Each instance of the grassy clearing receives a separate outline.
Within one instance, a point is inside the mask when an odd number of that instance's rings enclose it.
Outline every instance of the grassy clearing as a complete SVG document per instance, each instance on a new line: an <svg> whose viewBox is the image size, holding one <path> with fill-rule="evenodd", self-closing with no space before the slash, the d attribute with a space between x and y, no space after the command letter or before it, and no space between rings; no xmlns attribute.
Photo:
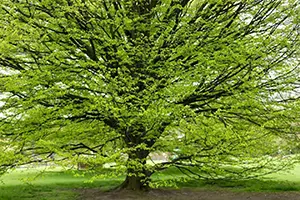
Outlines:
<svg viewBox="0 0 300 200"><path fill-rule="evenodd" d="M25 199L40 200L63 200L76 199L76 195L77 195L74 191L79 188L97 188L99 187L105 190L114 186L121 183L122 179L113 179L89 182L91 176L79 177L75 177L73 172L67 171L47 171L43 172L43 174L41 170L16 170L4 176L1 179L2 184L0 186L0 200L21 200Z"/></svg>
<svg viewBox="0 0 300 200"><path fill-rule="evenodd" d="M109 189L121 183L123 179L123 177L112 179L105 179L89 182L91 175L74 177L74 173L67 171L53 170L40 173L42 170L36 169L34 170L16 170L2 177L2 184L0 184L0 199L3 200L30 200L70 200L76 199L77 194L75 189L90 188L100 188L103 190ZM264 177L266 178L258 180L236 181L220 181L208 182L196 180L184 182L177 182L177 186L181 188L188 188L194 190L224 190L228 189L232 191L267 191L271 192L278 191L300 191L300 164L295 169L288 172L275 174L275 175ZM157 174L152 177L157 180L159 179L165 180L178 175L175 170L170 170L163 173Z"/></svg>

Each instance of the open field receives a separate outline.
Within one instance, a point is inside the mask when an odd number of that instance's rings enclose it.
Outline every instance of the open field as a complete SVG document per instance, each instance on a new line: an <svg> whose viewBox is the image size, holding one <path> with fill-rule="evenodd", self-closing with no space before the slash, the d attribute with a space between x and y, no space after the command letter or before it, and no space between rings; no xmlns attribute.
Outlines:
<svg viewBox="0 0 300 200"><path fill-rule="evenodd" d="M61 171L57 169L39 173L41 170L16 170L2 177L2 183L0 187L0 200L48 200L86 200L99 199L103 200L114 199L122 199L126 200L135 199L149 200L153 199L157 200L170 199L204 199L216 200L219 199L229 200L248 199L256 200L265 199L289 199L293 200L300 199L300 164L288 173L279 173L260 180L238 181L227 182L229 181L206 182L197 180L176 184L180 189L171 188L155 189L145 194L133 193L128 191L114 192L104 192L122 182L123 177L112 179L97 180L93 182L89 182L90 176L86 176L74 177L74 173L70 172ZM172 174L173 171L154 176L154 179L168 179Z"/></svg>

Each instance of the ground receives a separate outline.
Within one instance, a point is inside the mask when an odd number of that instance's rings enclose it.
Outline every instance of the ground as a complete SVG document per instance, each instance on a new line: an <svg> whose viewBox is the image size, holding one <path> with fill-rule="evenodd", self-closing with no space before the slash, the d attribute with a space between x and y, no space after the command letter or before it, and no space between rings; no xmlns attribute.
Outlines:
<svg viewBox="0 0 300 200"><path fill-rule="evenodd" d="M96 189L83 189L76 191L80 193L78 200L300 200L300 192L263 192L236 192L225 190L210 191L208 190L192 190L188 189L172 190L167 189L163 190L162 189L152 190L148 192L144 193L134 193L129 191L107 192L100 191Z"/></svg>
<svg viewBox="0 0 300 200"><path fill-rule="evenodd" d="M0 200L300 200L300 164L297 164L294 169L281 173L277 173L260 179L233 181L206 181L200 180L182 181L176 182L177 190L175 186L163 186L159 189L153 189L146 193L127 191L104 192L110 190L121 184L125 177L124 176L113 178L97 179L94 181L90 181L93 174L75 170L67 171L61 168L46 169L42 168L19 169L12 171L4 176L0 177ZM173 170L169 170L153 176L154 181L161 180L166 181L171 177L180 175Z"/></svg>

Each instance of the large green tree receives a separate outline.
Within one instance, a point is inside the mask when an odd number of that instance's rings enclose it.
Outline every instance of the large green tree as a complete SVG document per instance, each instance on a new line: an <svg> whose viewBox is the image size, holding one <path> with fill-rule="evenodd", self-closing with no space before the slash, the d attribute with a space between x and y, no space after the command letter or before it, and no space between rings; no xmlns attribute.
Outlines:
<svg viewBox="0 0 300 200"><path fill-rule="evenodd" d="M227 0L90 0L1 0L0 7L0 90L3 94L0 121L0 168L3 172L10 168L25 164L50 161L54 158L56 162L69 165L74 162L85 162L92 168L102 166L106 163L114 163L115 174L125 172L127 176L121 187L140 190L151 185L151 176L154 172L171 167L176 167L191 178L247 178L270 172L285 166L285 162L280 162L273 156L280 151L286 152L297 145L299 126L299 18L299 0ZM169 154L168 160L158 163L151 163L151 152Z"/></svg>

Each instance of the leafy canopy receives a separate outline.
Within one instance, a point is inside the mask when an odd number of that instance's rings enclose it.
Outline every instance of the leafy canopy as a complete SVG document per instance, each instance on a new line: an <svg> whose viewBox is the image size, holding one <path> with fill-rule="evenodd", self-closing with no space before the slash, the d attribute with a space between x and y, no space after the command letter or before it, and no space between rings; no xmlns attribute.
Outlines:
<svg viewBox="0 0 300 200"><path fill-rule="evenodd" d="M0 124L0 165L2 170L27 163L46 162L52 159L67 165L74 162L84 162L92 166L101 166L107 163L114 163L116 173L127 171L127 185L134 181L141 185L147 185L151 174L158 170L174 166L191 177L218 178L245 178L279 169L284 166L284 162L278 163L273 156L279 151L287 152L296 147L298 127L299 105L299 2L295 0L284 1L274 0L241 0L237 1L199 0L139 0L133 1L91 0L2 0L0 4L0 57L2 102ZM160 163L150 163L151 153L168 153L169 159Z"/></svg>

